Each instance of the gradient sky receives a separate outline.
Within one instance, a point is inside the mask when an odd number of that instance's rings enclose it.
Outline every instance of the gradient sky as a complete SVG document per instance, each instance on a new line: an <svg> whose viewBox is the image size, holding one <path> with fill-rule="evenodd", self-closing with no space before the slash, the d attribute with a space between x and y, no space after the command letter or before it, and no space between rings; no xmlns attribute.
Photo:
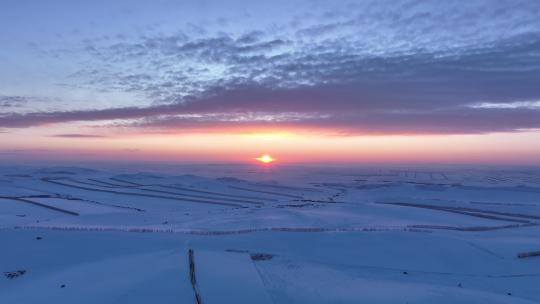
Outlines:
<svg viewBox="0 0 540 304"><path fill-rule="evenodd" d="M540 1L408 1L292 1L104 1L49 1L3 0L0 6L0 159L93 159L208 161L245 161L266 152L284 162L378 162L540 164Z"/></svg>

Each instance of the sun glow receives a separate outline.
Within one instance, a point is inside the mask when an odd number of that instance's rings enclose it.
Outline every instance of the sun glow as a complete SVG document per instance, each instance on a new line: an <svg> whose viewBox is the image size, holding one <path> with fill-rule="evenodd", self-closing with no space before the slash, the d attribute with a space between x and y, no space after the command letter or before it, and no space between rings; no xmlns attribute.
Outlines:
<svg viewBox="0 0 540 304"><path fill-rule="evenodd" d="M267 163L266 164L276 161L273 157L267 154L264 154L259 157L255 158L254 159L263 163Z"/></svg>

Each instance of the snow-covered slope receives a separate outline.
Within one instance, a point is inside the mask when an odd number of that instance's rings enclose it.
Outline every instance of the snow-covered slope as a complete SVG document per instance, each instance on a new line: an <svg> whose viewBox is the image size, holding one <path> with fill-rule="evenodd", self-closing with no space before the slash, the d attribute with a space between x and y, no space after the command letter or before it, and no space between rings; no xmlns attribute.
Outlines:
<svg viewBox="0 0 540 304"><path fill-rule="evenodd" d="M540 303L540 257L518 258L518 253L540 251L540 172L532 169L488 168L482 169L414 168L292 167L255 168L248 166L204 166L187 165L156 169L55 167L39 168L13 166L0 168L0 303L76 303L290 303Z"/></svg>

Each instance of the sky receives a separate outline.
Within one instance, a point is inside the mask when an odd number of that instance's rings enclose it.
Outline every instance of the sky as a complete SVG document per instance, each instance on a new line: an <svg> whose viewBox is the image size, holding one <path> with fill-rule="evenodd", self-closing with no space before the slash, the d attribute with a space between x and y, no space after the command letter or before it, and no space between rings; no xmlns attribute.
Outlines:
<svg viewBox="0 0 540 304"><path fill-rule="evenodd" d="M0 159L145 160L220 162L247 162L266 152L282 162L419 163L540 164L540 2L536 0L434 1L391 0L333 1L300 0L248 1L161 0L151 1L59 1L2 0L0 7Z"/></svg>

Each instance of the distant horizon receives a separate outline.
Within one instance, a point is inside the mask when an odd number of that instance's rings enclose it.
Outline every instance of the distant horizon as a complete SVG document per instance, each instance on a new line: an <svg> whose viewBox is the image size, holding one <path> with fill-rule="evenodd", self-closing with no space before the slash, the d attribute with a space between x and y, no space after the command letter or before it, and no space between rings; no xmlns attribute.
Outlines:
<svg viewBox="0 0 540 304"><path fill-rule="evenodd" d="M446 169L454 168L459 169L477 169L496 168L507 169L526 168L534 170L540 169L540 163L492 163L486 162L482 163L478 162L473 163L443 162L350 162L343 161L327 162L281 162L269 164L261 164L256 161L205 161L201 160L197 161L173 160L140 160L102 159L78 159L74 160L66 159L61 160L59 159L8 159L4 158L3 161L9 161L9 163L1 162L0 167L24 166L39 168L55 167L94 168L115 165L122 167L137 169L142 167L155 168L162 166L195 166L199 167L210 166L244 166L244 167L277 169L291 167L334 167L338 168L342 167L359 168L414 168L418 169L422 168L431 169L437 168Z"/></svg>

